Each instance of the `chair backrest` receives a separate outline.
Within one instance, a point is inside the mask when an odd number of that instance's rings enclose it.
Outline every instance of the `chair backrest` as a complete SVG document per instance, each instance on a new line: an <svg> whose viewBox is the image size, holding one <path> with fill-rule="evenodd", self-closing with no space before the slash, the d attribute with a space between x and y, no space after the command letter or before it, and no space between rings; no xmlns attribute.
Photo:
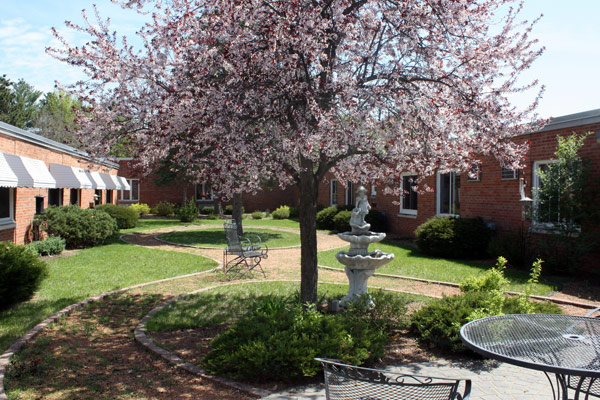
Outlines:
<svg viewBox="0 0 600 400"><path fill-rule="evenodd" d="M596 318L600 318L600 307L599 307L592 310L585 314L585 317ZM595 316L593 315L597 313L599 314Z"/></svg>
<svg viewBox="0 0 600 400"><path fill-rule="evenodd" d="M242 248L238 234L237 229L237 225L235 220L226 220L224 223L224 228L228 245L228 250L233 252L242 250Z"/></svg>
<svg viewBox="0 0 600 400"><path fill-rule="evenodd" d="M396 399L419 400L460 400L464 397L458 391L461 380L429 377L414 375L395 374L379 370L353 366L322 359L316 359L323 364L325 374L326 396L328 400L373 399L389 400ZM465 384L464 399L469 397L471 382L466 379Z"/></svg>

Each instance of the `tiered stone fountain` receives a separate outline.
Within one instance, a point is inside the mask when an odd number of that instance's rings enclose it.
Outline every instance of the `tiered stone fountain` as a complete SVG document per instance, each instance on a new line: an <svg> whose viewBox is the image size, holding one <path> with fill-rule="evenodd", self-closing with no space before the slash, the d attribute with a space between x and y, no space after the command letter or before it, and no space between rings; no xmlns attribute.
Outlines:
<svg viewBox="0 0 600 400"><path fill-rule="evenodd" d="M343 240L350 243L350 248L348 252L341 251L336 254L336 258L341 264L345 265L345 271L349 280L349 292L341 301L342 305L354 301L361 295L368 292L367 282L369 277L373 275L376 269L388 263L394 259L394 254L385 253L380 250L369 252L368 248L370 244L381 241L386 237L386 233L376 233L369 231L371 225L366 223L364 219L371 207L368 202L367 191L363 186L359 186L355 207L352 212L351 221L350 219L351 232L338 233L338 236ZM371 307L373 304L370 300Z"/></svg>

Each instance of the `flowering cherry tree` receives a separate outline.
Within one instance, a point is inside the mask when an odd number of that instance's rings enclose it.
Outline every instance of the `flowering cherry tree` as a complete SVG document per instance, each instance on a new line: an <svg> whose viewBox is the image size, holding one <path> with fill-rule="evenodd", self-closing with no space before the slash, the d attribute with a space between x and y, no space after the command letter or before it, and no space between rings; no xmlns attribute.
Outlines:
<svg viewBox="0 0 600 400"><path fill-rule="evenodd" d="M342 180L387 184L387 193L400 194L400 185L389 184L407 170L425 176L449 169L467 171L480 155L493 155L506 167L518 167L526 149L507 140L525 130L540 97L536 81L521 85L517 78L543 51L529 36L533 23L518 21L519 3L513 8L509 0L164 0L121 0L122 7L142 13L151 10L151 20L139 32L143 46L134 46L110 30L108 19L82 25L66 24L92 37L86 45L76 47L55 33L65 46L48 50L54 57L83 68L90 78L69 88L89 106L80 114L81 138L95 155L106 153L114 143L128 143L148 171L171 152L179 165L192 167L198 183L209 179L223 195L260 190L261 179L276 179L280 186L296 185L300 191L301 263L301 295L303 302L315 302L317 283L316 229L317 191L328 170ZM530 107L519 110L509 104L508 95L535 88Z"/></svg>

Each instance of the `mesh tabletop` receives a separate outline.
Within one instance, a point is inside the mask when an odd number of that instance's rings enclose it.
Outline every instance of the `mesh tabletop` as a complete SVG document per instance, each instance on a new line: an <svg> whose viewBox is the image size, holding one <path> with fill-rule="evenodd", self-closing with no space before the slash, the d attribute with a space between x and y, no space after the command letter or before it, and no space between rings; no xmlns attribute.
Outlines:
<svg viewBox="0 0 600 400"><path fill-rule="evenodd" d="M479 353L492 358L533 369L561 374L593 377L600 378L600 319L554 314L520 314L488 317L465 324L461 329L461 338L466 346Z"/></svg>

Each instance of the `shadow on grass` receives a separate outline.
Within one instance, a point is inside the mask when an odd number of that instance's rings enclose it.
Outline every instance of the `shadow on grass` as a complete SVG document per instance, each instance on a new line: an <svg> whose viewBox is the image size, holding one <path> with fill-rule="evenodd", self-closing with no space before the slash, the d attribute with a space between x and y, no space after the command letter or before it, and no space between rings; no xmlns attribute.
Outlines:
<svg viewBox="0 0 600 400"><path fill-rule="evenodd" d="M200 246L223 248L227 246L227 243L224 231L220 229L215 230L209 229L200 230L173 232L158 235L158 238L175 243ZM243 236L249 238L254 242L254 237L259 236L262 244L266 244L270 247L282 246L279 242L287 239L290 235L299 236L297 235L288 233L284 234L278 232L261 230L260 232L247 231ZM298 242L299 245L299 237Z"/></svg>

